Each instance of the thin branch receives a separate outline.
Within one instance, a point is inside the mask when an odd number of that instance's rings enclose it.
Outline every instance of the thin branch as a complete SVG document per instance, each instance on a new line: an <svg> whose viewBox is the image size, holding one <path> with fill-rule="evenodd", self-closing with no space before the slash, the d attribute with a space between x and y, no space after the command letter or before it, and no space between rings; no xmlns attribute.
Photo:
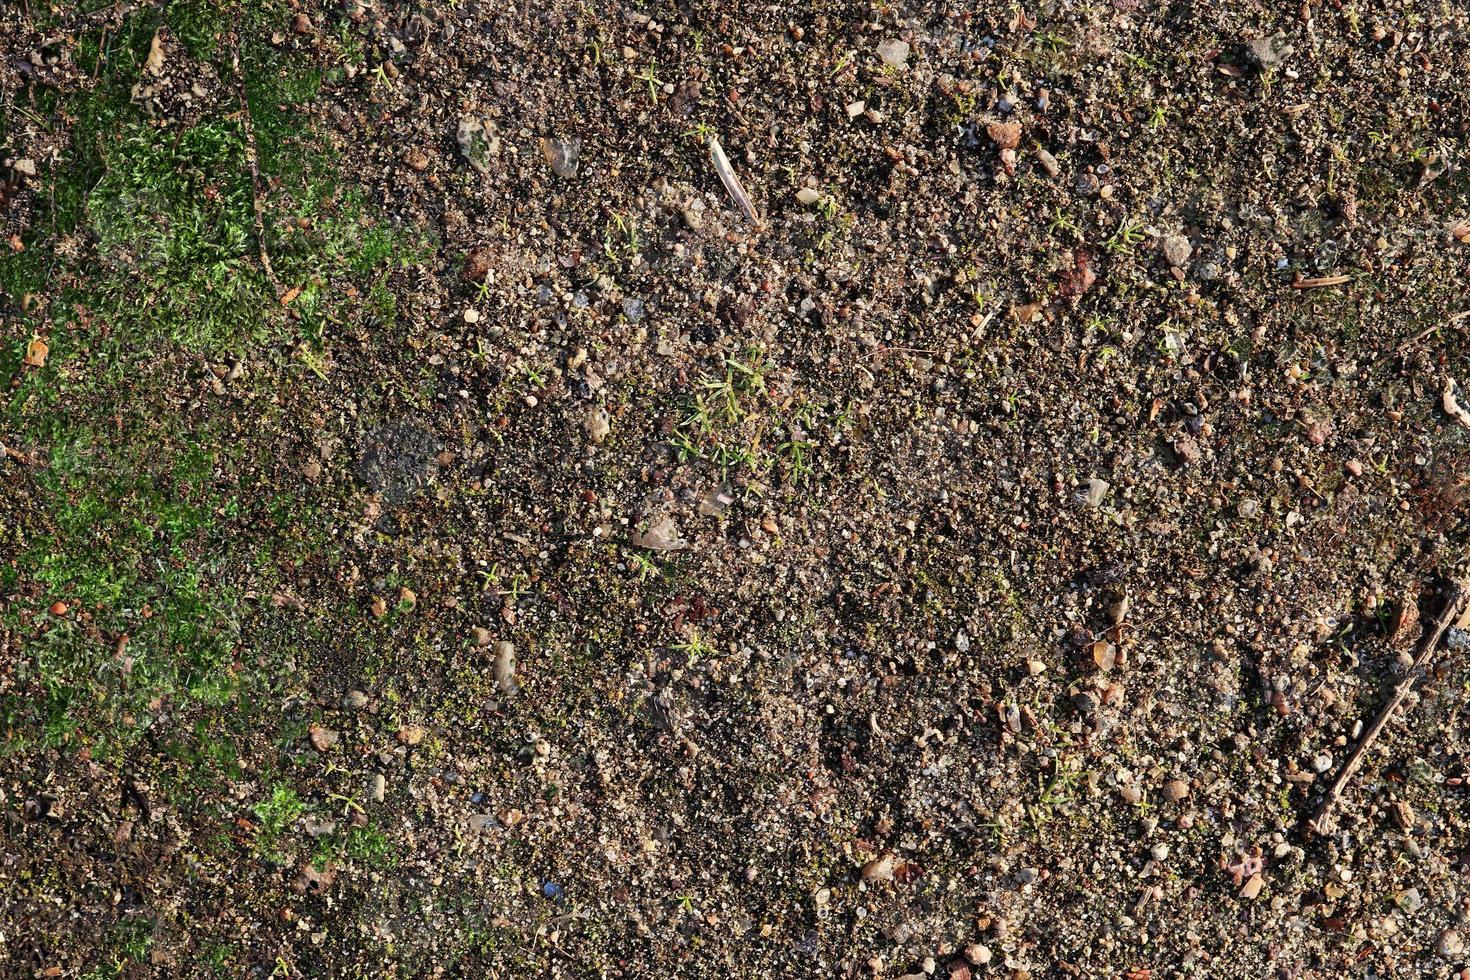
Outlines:
<svg viewBox="0 0 1470 980"><path fill-rule="evenodd" d="M1411 669L1395 687L1392 695L1366 730L1340 770L1308 825L1315 833L1328 834L1332 827L1332 811L1348 782L1360 767L1366 755L1398 708L1422 676L1440 640L1450 625L1456 618L1470 596L1470 582L1456 582L1452 587L1440 617L1424 639Z"/></svg>
<svg viewBox="0 0 1470 980"><path fill-rule="evenodd" d="M1470 318L1470 309L1449 316L1445 321L1435 323L1421 330L1401 343L1392 351L1382 356L1375 362L1375 366L1380 365L1393 357L1403 353L1406 349L1430 336L1444 327L1452 325L1462 320Z"/></svg>
<svg viewBox="0 0 1470 980"><path fill-rule="evenodd" d="M246 158L252 182L252 198L254 225L261 265L275 296L278 300L284 295L284 289L274 270L267 250L263 207L264 187L259 170L257 145L243 77L241 72L238 34L233 32L230 36L232 52L232 62L237 94L241 107L241 115L246 143Z"/></svg>

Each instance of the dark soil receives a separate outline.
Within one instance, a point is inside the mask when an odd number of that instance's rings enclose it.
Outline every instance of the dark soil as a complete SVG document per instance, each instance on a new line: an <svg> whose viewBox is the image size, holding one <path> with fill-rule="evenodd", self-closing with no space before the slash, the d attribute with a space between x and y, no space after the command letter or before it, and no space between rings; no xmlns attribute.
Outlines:
<svg viewBox="0 0 1470 980"><path fill-rule="evenodd" d="M1470 567L1470 13L1455 4L1065 2L993 8L839 3L293 2L16 3L0 8L0 971L14 977L900 977L1449 976L1467 968L1470 636L1459 622L1318 833L1306 820ZM713 140L753 203L752 221L716 173Z"/></svg>

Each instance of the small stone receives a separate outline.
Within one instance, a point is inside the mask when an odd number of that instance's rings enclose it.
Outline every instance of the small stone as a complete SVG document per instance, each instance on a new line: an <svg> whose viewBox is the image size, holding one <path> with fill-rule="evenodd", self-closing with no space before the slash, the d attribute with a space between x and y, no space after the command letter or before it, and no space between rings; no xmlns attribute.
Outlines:
<svg viewBox="0 0 1470 980"><path fill-rule="evenodd" d="M306 12L301 12L296 14L293 20L293 30L299 35L306 35L312 33L313 29L313 23L311 18Z"/></svg>
<svg viewBox="0 0 1470 980"><path fill-rule="evenodd" d="M379 773L373 776L370 781L369 792L370 799L376 803L382 803L385 797L386 785L386 779L383 774Z"/></svg>
<svg viewBox="0 0 1470 980"><path fill-rule="evenodd" d="M1447 929L1439 935L1436 945L1436 951L1441 958L1448 960L1458 960L1464 951L1464 943L1459 933L1453 929Z"/></svg>
<svg viewBox="0 0 1470 980"><path fill-rule="evenodd" d="M903 68L909 56L911 48L908 42L898 39L888 39L878 43L877 52L884 65L891 68Z"/></svg>
<svg viewBox="0 0 1470 980"><path fill-rule="evenodd" d="M430 158L422 149L415 147L408 150L404 156L404 161L413 171L422 173L427 170L430 164Z"/></svg>
<svg viewBox="0 0 1470 980"><path fill-rule="evenodd" d="M493 640L493 635L489 629L479 626L471 628L471 641L474 646L479 647L488 646Z"/></svg>
<svg viewBox="0 0 1470 980"><path fill-rule="evenodd" d="M366 706L369 699L366 693L357 689L352 689L344 696L342 701L343 707L349 710L359 710Z"/></svg>
<svg viewBox="0 0 1470 980"><path fill-rule="evenodd" d="M1249 60L1262 70L1280 65L1284 58L1292 54L1293 48L1281 37L1258 37L1245 42L1245 52Z"/></svg>
<svg viewBox="0 0 1470 980"><path fill-rule="evenodd" d="M699 513L704 516L717 518L722 516L734 501L733 496L723 487L715 487L705 494L700 500L698 506Z"/></svg>
<svg viewBox="0 0 1470 980"><path fill-rule="evenodd" d="M669 552L684 549L689 545L681 536L671 516L665 515L651 523L647 530L636 530L629 536L633 546L661 552Z"/></svg>
<svg viewBox="0 0 1470 980"><path fill-rule="evenodd" d="M337 829L337 822L334 820L308 816L303 821L304 828L309 837L317 838L326 836L335 833Z"/></svg>
<svg viewBox="0 0 1470 980"><path fill-rule="evenodd" d="M850 119L854 119L863 114L867 104L863 101L856 101L846 105L846 111Z"/></svg>
<svg viewBox="0 0 1470 980"><path fill-rule="evenodd" d="M1402 830L1412 830L1416 823L1416 815L1411 805L1404 801L1396 801L1391 805L1395 821Z"/></svg>
<svg viewBox="0 0 1470 980"><path fill-rule="evenodd" d="M1331 754L1324 751L1316 754L1313 758L1311 764L1314 771L1318 773L1324 773L1331 769L1333 765L1333 758Z"/></svg>
<svg viewBox="0 0 1470 980"><path fill-rule="evenodd" d="M988 964L992 958L992 954L988 947L983 944L977 943L968 945L965 949L964 954L971 964L978 966L983 966Z"/></svg>
<svg viewBox="0 0 1470 980"><path fill-rule="evenodd" d="M1249 900L1253 900L1259 895L1263 888L1265 883L1264 879L1261 874L1256 873L1245 883L1240 893L1240 897Z"/></svg>
<svg viewBox="0 0 1470 980"><path fill-rule="evenodd" d="M400 744L411 747L419 745L427 735L427 731L424 727L417 725L408 725L400 729L397 734L397 740Z"/></svg>
<svg viewBox="0 0 1470 980"><path fill-rule="evenodd" d="M554 173L563 178L575 177L579 168L581 139L564 139L548 137L541 140L541 146L544 157Z"/></svg>
<svg viewBox="0 0 1470 980"><path fill-rule="evenodd" d="M820 200L821 196L817 190L809 187L803 187L797 191L796 196L798 202L805 206L810 206L815 204Z"/></svg>
<svg viewBox="0 0 1470 980"><path fill-rule="evenodd" d="M893 854L887 853L866 863L860 870L860 875L864 881L888 881L894 877L897 862Z"/></svg>
<svg viewBox="0 0 1470 980"><path fill-rule="evenodd" d="M456 129L456 140L461 153L464 158L474 170L481 174L487 174L489 169L488 162L496 143L487 133L486 127L481 120L472 116L464 116L458 122Z"/></svg>
<svg viewBox="0 0 1470 980"><path fill-rule="evenodd" d="M594 405L588 408L584 417L584 430L589 441L595 445L601 445L609 435L611 430L609 414L604 406Z"/></svg>
<svg viewBox="0 0 1470 980"><path fill-rule="evenodd" d="M1093 477L1080 486L1079 494L1080 502L1092 509L1100 508L1111 486L1108 481Z"/></svg>
<svg viewBox="0 0 1470 980"><path fill-rule="evenodd" d="M1035 155L1042 167L1050 177L1057 177L1060 173L1060 166L1055 156L1043 148L1038 147L1035 151Z"/></svg>
<svg viewBox="0 0 1470 980"><path fill-rule="evenodd" d="M336 732L319 725L312 725L309 729L309 740L314 749L319 752L324 753L328 751L340 741L340 735Z"/></svg>
<svg viewBox="0 0 1470 980"><path fill-rule="evenodd" d="M515 679L517 661L513 644L505 640L495 643L495 654L492 671L497 690L506 694L514 693L518 689Z"/></svg>
<svg viewBox="0 0 1470 980"><path fill-rule="evenodd" d="M1174 268L1181 268L1185 266L1192 254L1192 247L1188 239L1182 235L1170 235L1163 238L1161 245L1161 251L1167 263Z"/></svg>
<svg viewBox="0 0 1470 980"><path fill-rule="evenodd" d="M1345 469L1352 477L1361 477L1364 470L1362 463L1356 460L1350 460L1345 463Z"/></svg>
<svg viewBox="0 0 1470 980"><path fill-rule="evenodd" d="M1168 802L1177 803L1188 797L1190 790L1188 783L1182 780L1175 779L1166 782L1163 788L1163 795Z"/></svg>

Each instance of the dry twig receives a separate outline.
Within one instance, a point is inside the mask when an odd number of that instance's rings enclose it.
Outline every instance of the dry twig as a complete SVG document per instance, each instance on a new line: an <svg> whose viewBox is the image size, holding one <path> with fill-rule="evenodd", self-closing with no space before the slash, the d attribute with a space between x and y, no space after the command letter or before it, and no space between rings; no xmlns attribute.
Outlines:
<svg viewBox="0 0 1470 980"><path fill-rule="evenodd" d="M238 34L232 32L230 36L232 49L232 63L236 89L241 108L241 115L246 144L246 158L252 181L252 198L254 225L261 265L276 298L280 299L285 291L275 272L267 250L263 206L264 190L259 171L257 145L240 63Z"/></svg>
<svg viewBox="0 0 1470 980"><path fill-rule="evenodd" d="M1292 283L1293 288L1302 289L1330 287L1347 283L1351 279L1346 274L1322 277L1301 279Z"/></svg>
<svg viewBox="0 0 1470 980"><path fill-rule="evenodd" d="M1425 637L1411 669L1395 687L1392 695L1365 731L1337 775L1308 825L1310 829L1319 834L1329 833L1332 827L1332 811L1346 785L1361 765L1369 748L1373 745L1395 712L1423 674L1432 655L1439 642L1470 596L1470 583L1462 581L1454 583L1439 618Z"/></svg>
<svg viewBox="0 0 1470 980"><path fill-rule="evenodd" d="M1462 320L1470 318L1470 309L1449 316L1445 321L1432 324L1419 331L1401 343L1392 351L1382 356L1375 362L1375 366L1380 365L1391 358L1400 354L1413 345L1425 339L1446 326L1451 326Z"/></svg>

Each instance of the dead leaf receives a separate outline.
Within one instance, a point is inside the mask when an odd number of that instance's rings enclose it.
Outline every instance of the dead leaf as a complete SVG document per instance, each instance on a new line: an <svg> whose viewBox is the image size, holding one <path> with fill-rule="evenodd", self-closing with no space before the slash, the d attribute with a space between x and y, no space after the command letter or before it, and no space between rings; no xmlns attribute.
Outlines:
<svg viewBox="0 0 1470 980"><path fill-rule="evenodd" d="M45 340L38 337L32 339L27 346L24 360L27 365L40 368L44 366L49 352L49 347Z"/></svg>
<svg viewBox="0 0 1470 980"><path fill-rule="evenodd" d="M302 287L292 287L283 294L280 300L281 306L289 306L302 292Z"/></svg>

